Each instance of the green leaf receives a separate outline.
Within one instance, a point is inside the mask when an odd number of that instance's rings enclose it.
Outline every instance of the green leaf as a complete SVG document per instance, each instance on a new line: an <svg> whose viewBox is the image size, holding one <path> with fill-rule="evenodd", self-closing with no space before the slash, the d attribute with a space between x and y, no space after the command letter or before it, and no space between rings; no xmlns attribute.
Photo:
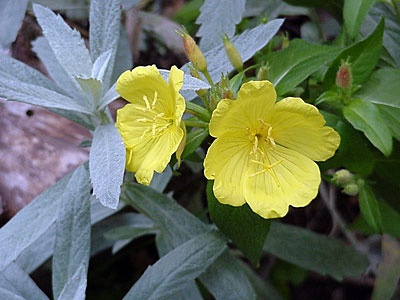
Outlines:
<svg viewBox="0 0 400 300"><path fill-rule="evenodd" d="M45 300L49 299L25 271L23 271L16 263L11 263L0 275L0 288L3 288L25 299ZM10 299L8 298L0 298L3 299Z"/></svg>
<svg viewBox="0 0 400 300"><path fill-rule="evenodd" d="M291 41L289 47L282 51L276 52L269 56L270 68L269 76L271 81L274 85L278 95L283 95L290 91L325 64L333 60L339 54L340 49L335 47L312 44L296 38L295 40Z"/></svg>
<svg viewBox="0 0 400 300"><path fill-rule="evenodd" d="M348 0L344 2L343 13L344 25L350 38L355 39L359 32L361 25L373 4L374 4L375 0Z"/></svg>
<svg viewBox="0 0 400 300"><path fill-rule="evenodd" d="M379 213L380 211L381 219L382 231L387 234L391 235L391 236L396 238L400 238L400 213L399 213L386 203L383 201L378 201Z"/></svg>
<svg viewBox="0 0 400 300"><path fill-rule="evenodd" d="M327 121L326 125L334 128L339 134L341 138L339 147L334 156L325 162L319 163L324 169L328 169L344 167L354 173L365 176L370 174L373 170L374 166L374 157L370 149L369 144L365 137L360 132L356 130L347 122L331 114L321 111Z"/></svg>
<svg viewBox="0 0 400 300"><path fill-rule="evenodd" d="M111 84L111 77L113 72L120 35L120 27L121 9L119 0L106 1L100 0L92 0L90 4L90 12L89 23L90 21L89 33L90 53L92 61L96 61L103 53L109 50L111 55L103 80L103 87L107 90Z"/></svg>
<svg viewBox="0 0 400 300"><path fill-rule="evenodd" d="M13 100L35 105L42 106L48 108L53 108L67 110L76 112L87 113L91 113L91 108L87 106L85 102L76 100L75 98L71 98L39 86L17 81L0 78L0 96L9 100Z"/></svg>
<svg viewBox="0 0 400 300"><path fill-rule="evenodd" d="M64 288L83 264L85 272L81 275L86 277L87 268L89 263L91 222L90 219L90 187L89 174L83 165L75 170L65 189L61 200L59 204L56 225L56 235L54 247L54 252L52 264L52 281L54 298L58 298Z"/></svg>
<svg viewBox="0 0 400 300"><path fill-rule="evenodd" d="M318 0L283 0L286 2L292 5L300 6L313 7L317 7L322 8L330 12L336 19L341 20L342 16L343 4L344 0L326 0L322 1Z"/></svg>
<svg viewBox="0 0 400 300"><path fill-rule="evenodd" d="M359 195L359 204L361 212L363 216L369 225L377 232L382 232L381 216L377 201L373 192L371 188L368 184L364 183L360 188Z"/></svg>
<svg viewBox="0 0 400 300"><path fill-rule="evenodd" d="M123 181L123 177L125 168L125 145L116 127L112 124L108 124L106 125L99 125L94 132L91 150L90 152L89 163L90 176L93 187L93 193L100 201L104 206L115 209L118 205L120 192L120 187Z"/></svg>
<svg viewBox="0 0 400 300"><path fill-rule="evenodd" d="M71 278L65 286L57 300L84 300L85 298L85 292L87 283L86 272L87 267L83 265L81 265L79 269L76 272Z"/></svg>
<svg viewBox="0 0 400 300"><path fill-rule="evenodd" d="M323 275L327 274L340 281L344 277L357 277L366 270L369 264L368 259L359 252L339 240L330 238L324 235L314 233L308 230L294 226L276 222L272 222L270 229L264 248L265 251L278 257L286 261L297 265L309 270L315 271Z"/></svg>
<svg viewBox="0 0 400 300"><path fill-rule="evenodd" d="M374 72L369 81L363 85L361 89L356 95L358 97L369 101L373 103L378 107L383 118L386 124L390 129L393 136L400 141L400 101L398 89L398 84L400 81L400 70L398 69L384 68Z"/></svg>
<svg viewBox="0 0 400 300"><path fill-rule="evenodd" d="M201 129L194 130L188 133L186 139L186 144L184 150L182 154L182 159L186 158L191 154L201 145L205 138L207 138L209 134L209 132L208 128L199 128Z"/></svg>
<svg viewBox="0 0 400 300"><path fill-rule="evenodd" d="M377 271L375 283L372 295L372 300L390 300L395 292L396 288L398 287L398 283L400 276L400 246L399 242L392 238L388 236L384 235L382 241L382 249L383 261L379 265Z"/></svg>
<svg viewBox="0 0 400 300"><path fill-rule="evenodd" d="M17 36L19 30L22 24L25 14L27 8L28 0L3 0L0 7L0 26L3 30L0 31L0 49L7 50L15 40Z"/></svg>
<svg viewBox="0 0 400 300"><path fill-rule="evenodd" d="M196 36L201 37L200 48L204 51L212 49L218 46L222 45L221 35L227 34L230 38L235 34L236 24L240 23L245 9L245 0L222 0L218 1L210 0L205 0L200 9L200 14L196 21L196 24L201 24Z"/></svg>
<svg viewBox="0 0 400 300"><path fill-rule="evenodd" d="M154 265L150 266L122 300L140 300L145 299L149 300L164 299L172 299L174 294L182 288L186 282L193 280L206 270L226 248L225 240L216 231L212 231L198 235L171 251L160 259Z"/></svg>
<svg viewBox="0 0 400 300"><path fill-rule="evenodd" d="M384 28L384 20L382 19L372 33L365 39L343 50L332 63L325 75L323 85L324 90L328 90L334 87L336 82L336 75L343 60L348 60L351 64L351 68L353 81L353 85L359 84L367 80L377 64L382 48L382 39Z"/></svg>
<svg viewBox="0 0 400 300"><path fill-rule="evenodd" d="M177 247L195 236L208 231L208 226L202 222L179 205L172 199L165 195L145 186L136 184L127 184L123 192L124 200L149 217L156 223L172 247ZM204 274L199 277L201 281L217 300L240 300L244 299L249 300L255 300L255 294L246 276L240 266L238 262L228 251L224 251L212 265L208 268Z"/></svg>
<svg viewBox="0 0 400 300"><path fill-rule="evenodd" d="M38 196L20 211L7 223L0 229L0 257L2 258L0 261L0 271L4 269L4 268L17 258L22 251L31 245L52 225L56 218L58 204L69 181L71 175L68 175Z"/></svg>
<svg viewBox="0 0 400 300"><path fill-rule="evenodd" d="M367 36L373 32L377 25L384 16L385 20L385 26L383 36L383 45L388 54L389 54L390 58L394 60L397 67L400 67L400 23L397 16L394 11L393 7L389 4L381 1L377 1L377 2L371 9L365 20L361 29L361 33L363 36Z"/></svg>
<svg viewBox="0 0 400 300"><path fill-rule="evenodd" d="M392 138L391 133L380 113L377 107L373 103L360 99L351 100L350 104L345 106L343 110L344 117L349 121L354 128L363 132L373 145L381 151L385 156L389 156L392 150Z"/></svg>
<svg viewBox="0 0 400 300"><path fill-rule="evenodd" d="M43 34L48 41L57 59L68 75L72 78L75 76L84 76L89 77L92 70L92 62L88 50L85 45L83 40L78 32L70 28L59 15L55 15L51 10L37 4L33 4L33 9L36 16L37 20L43 31Z"/></svg>
<svg viewBox="0 0 400 300"><path fill-rule="evenodd" d="M267 235L270 225L270 220L264 219L253 212L247 204L240 207L234 207L229 205L221 204L215 197L213 193L213 181L208 181L207 188L208 207L210 212L210 216L213 221L222 232L232 240L232 241L253 264L253 265L257 266L261 255L265 239Z"/></svg>

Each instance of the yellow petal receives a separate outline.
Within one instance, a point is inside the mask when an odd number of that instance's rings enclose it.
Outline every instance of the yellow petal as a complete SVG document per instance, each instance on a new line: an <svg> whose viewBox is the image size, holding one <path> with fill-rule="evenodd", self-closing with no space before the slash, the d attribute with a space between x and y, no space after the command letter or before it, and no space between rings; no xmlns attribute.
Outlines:
<svg viewBox="0 0 400 300"><path fill-rule="evenodd" d="M171 98L174 99L175 113L177 120L181 119L186 107L184 98L179 94L179 92L182 87L183 83L184 73L183 71L178 69L176 66L172 66L172 67L169 74L169 84L170 88Z"/></svg>
<svg viewBox="0 0 400 300"><path fill-rule="evenodd" d="M242 135L234 134L227 134L215 140L208 150L204 163L205 173L206 178L215 180L213 189L215 197L223 204L229 204L233 206L242 206L245 202L243 191L243 184L247 171L251 146L247 137Z"/></svg>
<svg viewBox="0 0 400 300"><path fill-rule="evenodd" d="M289 97L282 100L275 105L273 117L270 122L272 126L272 136L276 143L299 152L311 159L317 161L323 161L333 156L340 143L340 137L338 133L331 128L324 126L325 120L316 107L312 105L305 103L302 99Z"/></svg>
<svg viewBox="0 0 400 300"><path fill-rule="evenodd" d="M318 166L313 161L299 153L278 145L265 149L266 156L261 162L267 165L276 165L269 170L274 174L266 171L258 175L254 175L263 171L264 167L255 163L251 163L249 169L244 187L244 192L246 201L254 212L265 218L273 218L282 217L287 214L289 205L296 207L302 207L308 205L317 195L320 182L320 172Z"/></svg>
<svg viewBox="0 0 400 300"><path fill-rule="evenodd" d="M187 134L186 127L183 121L182 123L181 121L180 126L181 130L182 128L183 134L184 134L182 139L180 143L176 152L176 156L178 164L178 169L180 166L181 160L181 156L185 148L186 144L186 140Z"/></svg>
<svg viewBox="0 0 400 300"><path fill-rule="evenodd" d="M276 93L272 84L268 81L250 81L244 84L243 84L239 91L237 100L232 100L224 99L219 102L216 109L213 113L210 123L210 134L215 137L220 136L225 133L234 130L242 130L248 128L254 128L259 126L259 118L263 119L264 121L269 118L276 99Z"/></svg>

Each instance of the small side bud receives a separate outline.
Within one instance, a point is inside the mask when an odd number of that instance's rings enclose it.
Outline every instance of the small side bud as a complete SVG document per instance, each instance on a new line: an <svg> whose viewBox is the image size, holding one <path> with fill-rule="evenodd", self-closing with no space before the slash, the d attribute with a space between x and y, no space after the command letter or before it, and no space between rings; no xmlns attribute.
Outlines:
<svg viewBox="0 0 400 300"><path fill-rule="evenodd" d="M243 62L240 54L227 35L225 34L222 38L225 50L229 60L233 67L239 72L243 70Z"/></svg>
<svg viewBox="0 0 400 300"><path fill-rule="evenodd" d="M256 77L258 81L267 80L268 80L269 76L269 68L270 70L268 63L263 63L259 69Z"/></svg>
<svg viewBox="0 0 400 300"><path fill-rule="evenodd" d="M282 40L281 50L286 49L289 45L290 44L289 37L288 33L287 32L283 35Z"/></svg>
<svg viewBox="0 0 400 300"><path fill-rule="evenodd" d="M333 176L333 181L334 181L339 185L343 186L350 183L353 179L354 175L352 173L345 169L341 169L341 170L336 171Z"/></svg>
<svg viewBox="0 0 400 300"><path fill-rule="evenodd" d="M221 98L224 99L235 99L234 93L231 87L231 84L229 79L227 75L222 75L219 84L221 92Z"/></svg>
<svg viewBox="0 0 400 300"><path fill-rule="evenodd" d="M348 183L350 184L345 185L343 191L346 194L352 196L356 196L359 192L359 186L357 184L353 183Z"/></svg>
<svg viewBox="0 0 400 300"><path fill-rule="evenodd" d="M189 67L191 76L195 78L203 81L203 79L196 69L194 68L190 65L187 66ZM197 95L201 97L206 96L207 92L207 90L205 89L201 89L194 91L198 94Z"/></svg>
<svg viewBox="0 0 400 300"><path fill-rule="evenodd" d="M342 61L342 63L336 75L336 85L341 88L348 90L350 90L352 86L352 79L351 66L349 62L347 60L346 62Z"/></svg>
<svg viewBox="0 0 400 300"><path fill-rule="evenodd" d="M212 112L217 106L217 105L221 99L221 93L220 89L218 85L216 85L211 87L209 96L210 96L211 108Z"/></svg>
<svg viewBox="0 0 400 300"><path fill-rule="evenodd" d="M183 39L184 47L186 54L188 58L192 63L195 68L201 72L203 72L207 71L207 62L204 57L203 53L197 45L193 38L189 35L185 29L184 29L180 31L176 31L176 33L180 35Z"/></svg>

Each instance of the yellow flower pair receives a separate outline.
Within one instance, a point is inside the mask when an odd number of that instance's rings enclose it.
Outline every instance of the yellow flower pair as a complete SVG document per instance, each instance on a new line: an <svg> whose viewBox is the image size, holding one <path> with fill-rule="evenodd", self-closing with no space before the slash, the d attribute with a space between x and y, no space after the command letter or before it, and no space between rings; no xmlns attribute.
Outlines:
<svg viewBox="0 0 400 300"><path fill-rule="evenodd" d="M315 161L323 161L332 157L340 142L340 137L332 128L324 126L325 120L315 106L306 103L299 98L286 98L276 103L276 95L273 85L267 81L251 81L242 85L237 100L224 99L220 101L210 120L210 134L216 139L209 148L204 162L205 176L214 181L214 194L221 203L238 206L248 203L252 210L264 218L274 218L286 215L289 205L296 207L303 207L316 197L320 181L320 171ZM183 82L183 72L174 67L171 69L168 85L154 66L136 68L122 74L117 83L117 92L130 103L117 112L117 126L125 143L127 151L126 169L135 173L138 182L149 185L154 171L162 172L170 160L171 155L176 151L184 138L181 118L185 108L185 102L179 91Z"/></svg>

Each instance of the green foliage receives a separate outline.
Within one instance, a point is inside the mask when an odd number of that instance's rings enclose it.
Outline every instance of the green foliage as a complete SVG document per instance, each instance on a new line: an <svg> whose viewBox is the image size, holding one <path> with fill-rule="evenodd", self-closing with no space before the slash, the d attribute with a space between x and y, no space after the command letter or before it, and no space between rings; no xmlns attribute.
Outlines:
<svg viewBox="0 0 400 300"><path fill-rule="evenodd" d="M261 255L265 239L269 230L270 225L270 221L262 218L254 213L247 204L237 208L232 206L219 203L215 197L212 189L213 185L213 181L208 181L207 188L207 193L208 205L211 219L224 234L232 240L232 241L255 266L257 266Z"/></svg>
<svg viewBox="0 0 400 300"><path fill-rule="evenodd" d="M372 6L376 0L350 0L344 2L343 12L344 26L350 38L353 39L358 35L361 26L369 10Z"/></svg>
<svg viewBox="0 0 400 300"><path fill-rule="evenodd" d="M361 185L359 195L359 203L361 212L368 224L373 228L375 232L382 232L382 225L381 216L377 201L373 192L369 185L365 183Z"/></svg>

